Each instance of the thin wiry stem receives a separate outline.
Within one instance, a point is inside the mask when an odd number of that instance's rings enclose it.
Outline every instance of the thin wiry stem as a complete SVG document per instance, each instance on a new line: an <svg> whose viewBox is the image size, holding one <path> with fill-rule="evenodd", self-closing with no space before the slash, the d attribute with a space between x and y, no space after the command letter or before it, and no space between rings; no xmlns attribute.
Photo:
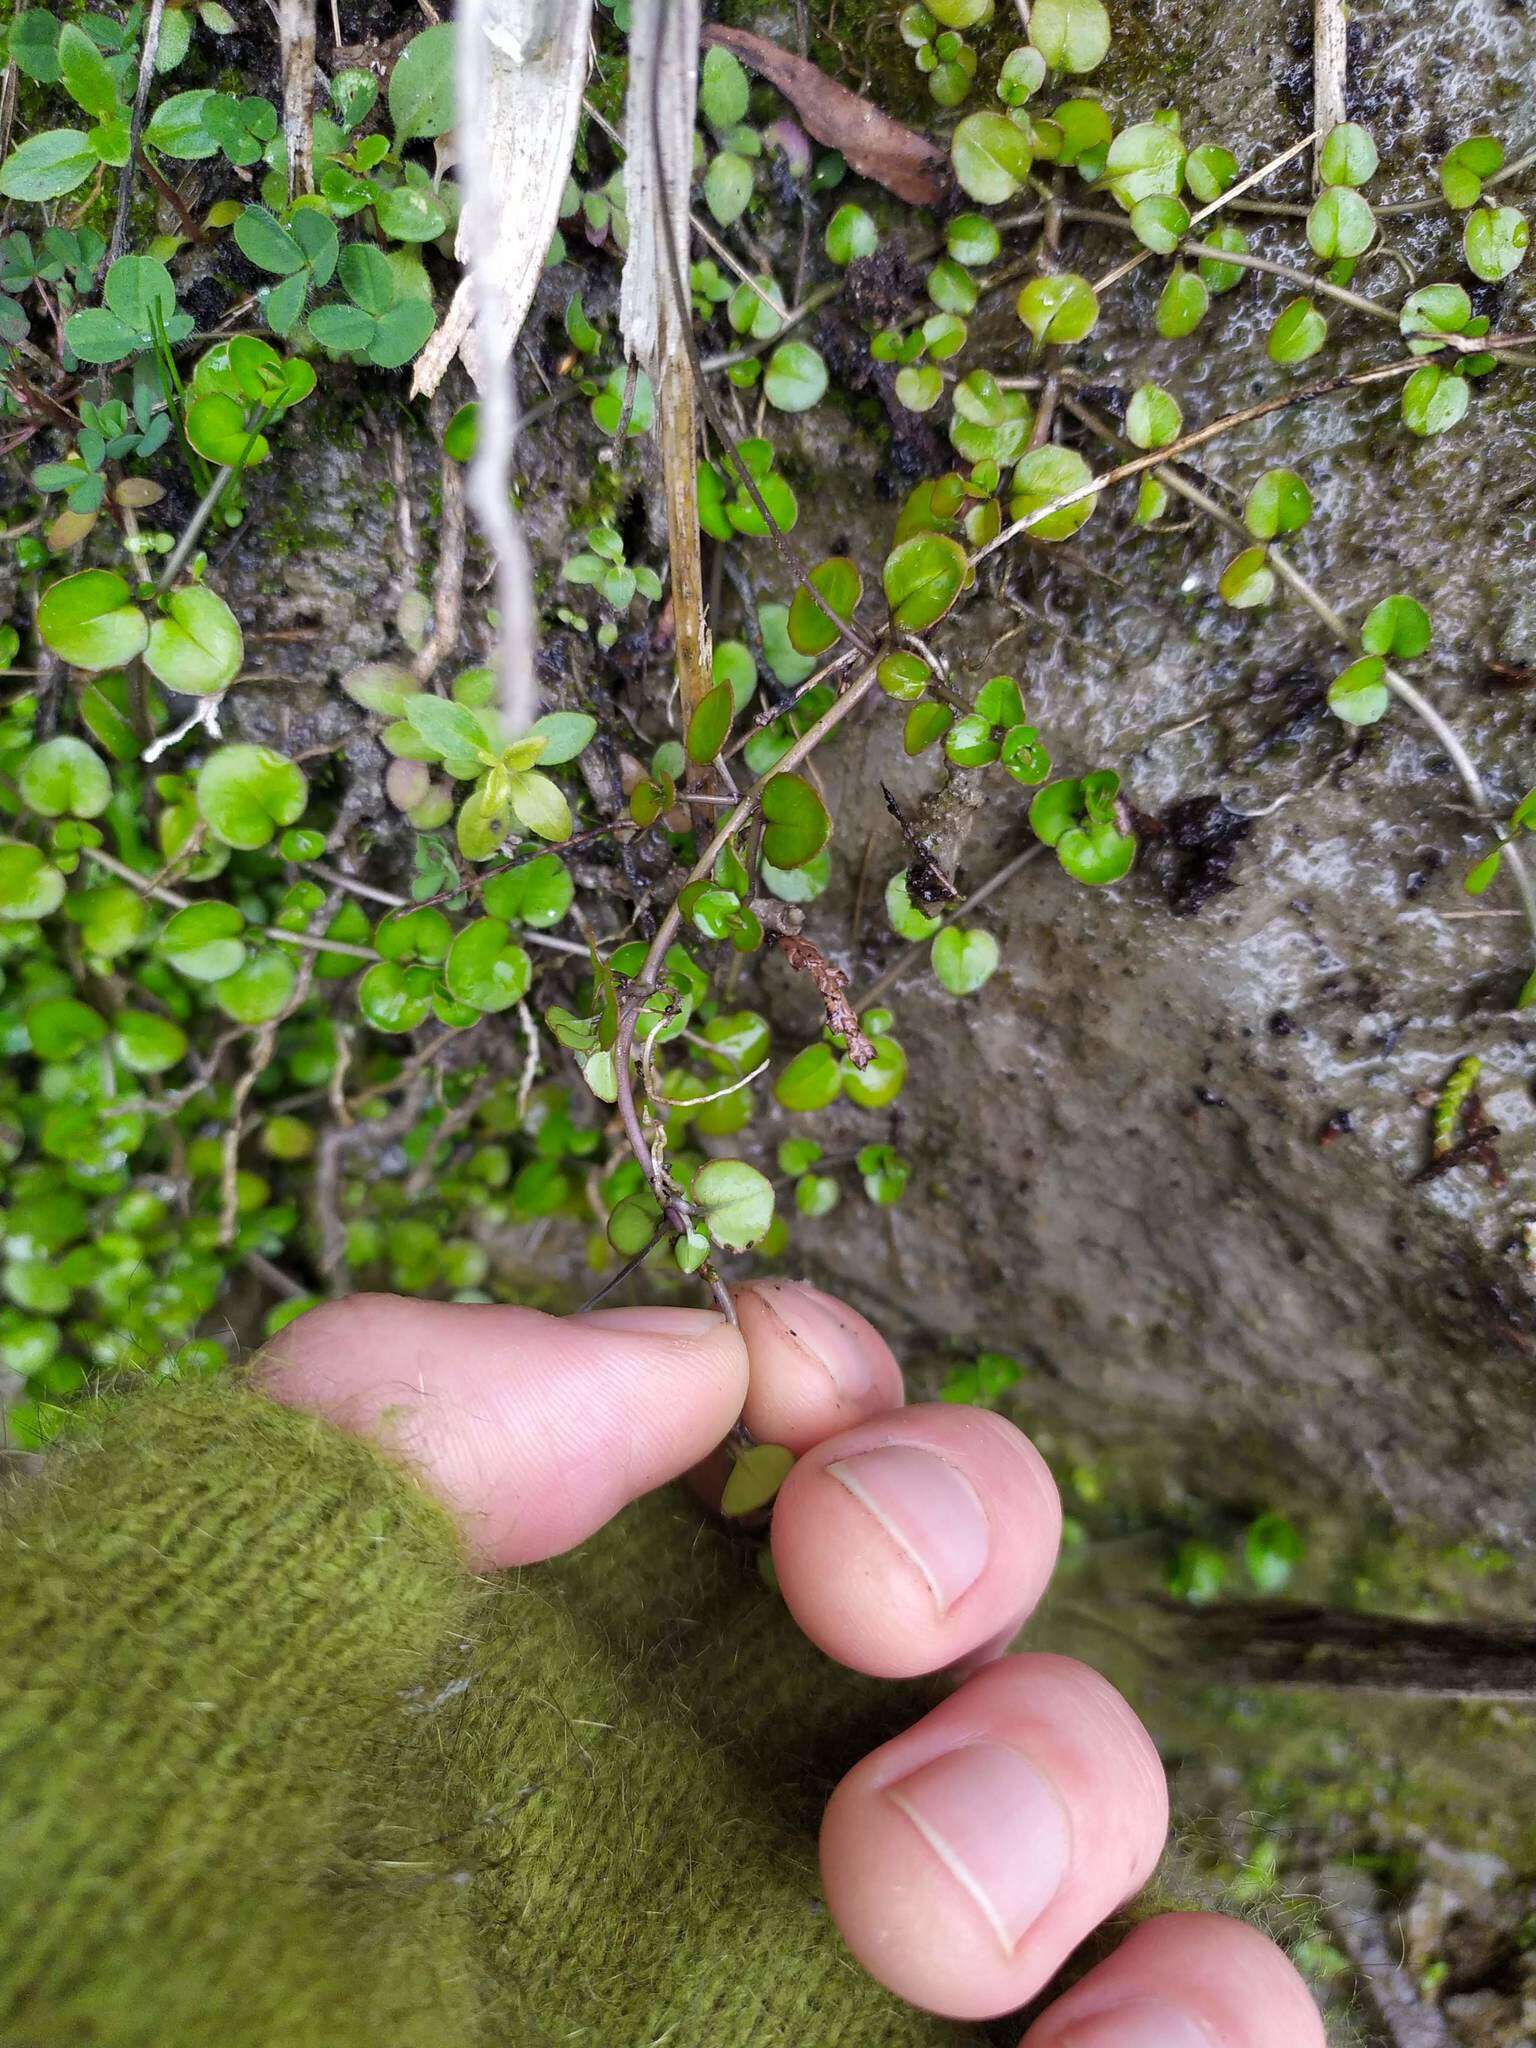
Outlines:
<svg viewBox="0 0 1536 2048"><path fill-rule="evenodd" d="M1189 451L1247 423L1297 404L1308 402L1351 387L1380 382L1407 375L1420 366L1421 358L1409 357L1365 371L1345 373L1309 386L1283 393L1208 423L1160 449L1139 455L1057 497L1008 525L969 558L972 568L1014 538L1059 512L1131 477L1177 459Z"/></svg>
<svg viewBox="0 0 1536 2048"><path fill-rule="evenodd" d="M1196 226L1224 208L1306 149L1316 139L1314 131L1269 160L1191 216L1191 226ZM1140 267L1153 252L1143 249L1139 254L1118 265L1095 282L1094 291L1101 295L1110 286Z"/></svg>
<svg viewBox="0 0 1536 2048"><path fill-rule="evenodd" d="M710 872L716 859L735 834L757 811L766 785L777 775L789 772L818 748L824 738L862 701L876 680L877 666L872 660L813 725L797 738L783 756L750 787L732 809L694 865L661 922L636 980L642 991L653 987L662 963L681 922L680 897L689 885Z"/></svg>
<svg viewBox="0 0 1536 2048"><path fill-rule="evenodd" d="M1388 688L1423 724L1450 759L1477 815L1488 822L1504 846L1504 861L1513 876L1527 924L1536 939L1536 886L1506 826L1493 815L1488 792L1478 769L1460 736L1433 704L1400 673L1388 666L1383 677ZM1341 616L1273 543L1266 554L1275 571L1345 650L1359 652L1359 641ZM1172 468L1158 468L1159 480L1246 544L1251 538L1241 523L1211 495ZM1116 430L1078 401L1070 398L1066 406L1083 424L1109 444L1124 445Z"/></svg>

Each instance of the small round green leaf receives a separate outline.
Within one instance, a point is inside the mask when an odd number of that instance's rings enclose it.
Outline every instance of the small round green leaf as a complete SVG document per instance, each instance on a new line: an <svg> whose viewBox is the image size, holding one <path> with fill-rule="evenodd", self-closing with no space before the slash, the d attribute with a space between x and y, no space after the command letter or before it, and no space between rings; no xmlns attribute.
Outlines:
<svg viewBox="0 0 1536 2048"><path fill-rule="evenodd" d="M850 203L842 206L835 212L827 227L824 240L827 254L836 265L845 266L856 260L873 254L879 244L879 233L873 218L863 207Z"/></svg>
<svg viewBox="0 0 1536 2048"><path fill-rule="evenodd" d="M1257 540L1267 541L1299 530L1309 519L1312 509L1311 493L1304 479L1295 470L1276 468L1265 472L1248 493L1244 510L1244 522Z"/></svg>
<svg viewBox="0 0 1536 2048"><path fill-rule="evenodd" d="M1346 122L1337 124L1330 130L1319 155L1318 170L1323 184L1333 187L1355 187L1363 185L1376 173L1379 160L1377 148L1369 132L1359 124Z"/></svg>
<svg viewBox="0 0 1536 2048"><path fill-rule="evenodd" d="M721 1513L728 1517L740 1517L767 1507L774 1499L795 1461L791 1451L780 1445L756 1443L735 1457L721 1494Z"/></svg>
<svg viewBox="0 0 1536 2048"><path fill-rule="evenodd" d="M1154 194L1136 202L1130 210L1130 224L1138 240L1153 253L1165 255L1172 254L1191 225L1189 210L1180 197L1167 194Z"/></svg>
<svg viewBox="0 0 1536 2048"><path fill-rule="evenodd" d="M1474 205L1481 195L1484 181L1498 172L1504 161L1504 148L1497 139L1489 135L1475 135L1454 146L1442 160L1440 171L1442 190L1448 204L1459 211Z"/></svg>
<svg viewBox="0 0 1536 2048"><path fill-rule="evenodd" d="M1431 619L1425 608L1409 595L1394 594L1378 602L1367 615L1361 627L1361 644L1367 654L1412 660L1427 650L1432 636Z"/></svg>
<svg viewBox="0 0 1536 2048"><path fill-rule="evenodd" d="M149 670L169 688L185 695L217 695L236 677L243 660L243 638L237 620L223 600L203 585L192 585L174 592L162 600L163 614L150 625L144 659Z"/></svg>
<svg viewBox="0 0 1536 2048"><path fill-rule="evenodd" d="M228 902L206 901L192 904L172 915L157 940L157 950L179 972L193 981L215 983L236 971L248 953L243 936L247 922L238 907Z"/></svg>
<svg viewBox="0 0 1536 2048"><path fill-rule="evenodd" d="M793 1112L808 1113L825 1108L843 1092L844 1076L837 1057L826 1043L818 1042L803 1049L780 1073L774 1085L774 1096L783 1107Z"/></svg>
<svg viewBox="0 0 1536 2048"><path fill-rule="evenodd" d="M1180 339L1194 331L1209 309L1211 290L1201 273L1184 270L1182 263L1177 263L1169 274L1160 297L1155 317L1156 330L1166 339Z"/></svg>
<svg viewBox="0 0 1536 2048"><path fill-rule="evenodd" d="M830 834L831 822L823 802L811 784L796 774L784 773L774 775L765 786L760 806L767 827L763 841L764 858L780 869L800 868L820 851Z"/></svg>
<svg viewBox="0 0 1536 2048"><path fill-rule="evenodd" d="M284 1013L297 985L298 969L288 950L273 945L252 953L234 973L220 980L214 990L214 1001L233 1021L250 1026L266 1024Z"/></svg>
<svg viewBox="0 0 1536 2048"><path fill-rule="evenodd" d="M309 790L302 769L271 749L243 743L220 747L202 765L195 785L199 814L222 843L245 851L268 845L279 829L295 823L305 809Z"/></svg>
<svg viewBox="0 0 1536 2048"><path fill-rule="evenodd" d="M932 948L932 965L941 985L952 995L963 996L979 990L996 971L1000 956L998 942L991 933L982 929L951 926L938 934Z"/></svg>
<svg viewBox="0 0 1536 2048"><path fill-rule="evenodd" d="M1307 239L1315 254L1324 261L1351 261L1365 252L1376 238L1376 220L1369 203L1362 195L1346 186L1331 186L1321 193L1310 210L1306 225Z"/></svg>
<svg viewBox="0 0 1536 2048"><path fill-rule="evenodd" d="M770 404L784 412L799 412L807 410L819 402L828 386L826 365L818 351L806 343L793 341L780 344L770 355L764 372L763 389Z"/></svg>
<svg viewBox="0 0 1536 2048"><path fill-rule="evenodd" d="M1052 71L1082 76L1098 67L1108 52L1111 36L1109 15L1101 0L1035 0L1029 14L1028 37Z"/></svg>
<svg viewBox="0 0 1536 2048"><path fill-rule="evenodd" d="M185 1057L189 1043L186 1033L172 1020L151 1012L124 1010L117 1015L114 1024L114 1046L118 1057L131 1072L141 1075L154 1075L168 1070Z"/></svg>
<svg viewBox="0 0 1536 2048"><path fill-rule="evenodd" d="M712 1240L726 1250L744 1250L761 1241L773 1222L774 1194L771 1182L759 1171L740 1160L715 1160L700 1168L694 1177L688 1194Z"/></svg>
<svg viewBox="0 0 1536 2048"><path fill-rule="evenodd" d="M901 1045L888 1034L874 1038L875 1058L862 1068L856 1068L846 1056L841 1063L844 1095L860 1108L876 1109L887 1107L901 1092L907 1073L907 1057Z"/></svg>
<svg viewBox="0 0 1536 2048"><path fill-rule="evenodd" d="M136 607L127 581L111 570L88 569L54 583L44 593L38 608L38 630L46 645L72 666L93 672L123 666L145 650L150 629L143 613Z"/></svg>
<svg viewBox="0 0 1536 2048"><path fill-rule="evenodd" d="M1255 608L1272 602L1275 589L1275 575L1268 563L1266 549L1261 546L1244 550L1225 567L1219 579L1218 587L1224 602L1237 609Z"/></svg>
<svg viewBox="0 0 1536 2048"><path fill-rule="evenodd" d="M365 1020L376 1030L387 1033L406 1033L423 1023L432 1011L433 974L429 968L382 960L369 968L358 985L357 998L359 1009Z"/></svg>
<svg viewBox="0 0 1536 2048"><path fill-rule="evenodd" d="M1032 153L1027 133L1005 115L981 111L961 119L950 144L955 175L965 193L982 205L1000 205L1018 194L1031 169Z"/></svg>
<svg viewBox="0 0 1536 2048"><path fill-rule="evenodd" d="M966 552L957 541L943 534L923 533L900 542L886 558L882 574L883 587L895 623L906 630L922 632L949 612L964 586L968 572Z"/></svg>
<svg viewBox="0 0 1536 2048"><path fill-rule="evenodd" d="M66 885L62 872L49 862L40 849L27 842L0 838L0 922L34 922L52 914L64 900Z"/></svg>
<svg viewBox="0 0 1536 2048"><path fill-rule="evenodd" d="M1507 206L1478 208L1468 216L1463 235L1464 255L1469 268L1482 280L1496 282L1512 274L1523 262L1529 246L1530 236L1529 222L1518 209Z"/></svg>
<svg viewBox="0 0 1536 2048"><path fill-rule="evenodd" d="M532 963L526 950L512 939L509 925L500 919L485 916L468 924L455 939L447 959L445 978L449 991L461 1001L480 1011L498 1012L512 1007L526 996L532 980Z"/></svg>
<svg viewBox="0 0 1536 2048"><path fill-rule="evenodd" d="M893 930L902 938L910 942L918 942L930 936L938 929L941 919L926 912L912 901L906 870L898 870L890 879L885 892L887 914Z"/></svg>
<svg viewBox="0 0 1536 2048"><path fill-rule="evenodd" d="M1127 409L1125 425L1126 436L1138 449L1153 450L1165 447L1177 439L1182 429L1182 411L1176 399L1163 388L1150 383L1141 385L1133 393Z"/></svg>
<svg viewBox="0 0 1536 2048"><path fill-rule="evenodd" d="M1435 363L1425 363L1407 379L1402 391L1401 412L1405 424L1416 436L1429 437L1448 431L1460 422L1468 409L1470 394L1467 381Z"/></svg>
<svg viewBox="0 0 1536 2048"><path fill-rule="evenodd" d="M1327 322L1308 299L1298 298L1289 303L1272 326L1267 345L1269 357L1278 364L1291 365L1305 361L1320 351L1327 337Z"/></svg>
<svg viewBox="0 0 1536 2048"><path fill-rule="evenodd" d="M802 587L797 588L789 610L788 633L792 646L802 655L818 656L831 647L840 636L837 621L850 621L862 594L862 578L856 565L850 558L835 555L811 570L810 581L822 602L818 602Z"/></svg>
<svg viewBox="0 0 1536 2048"><path fill-rule="evenodd" d="M1385 662L1380 656L1369 655L1351 664L1332 681L1327 694L1328 707L1343 721L1356 727L1374 724L1382 718L1390 704L1390 693L1385 681Z"/></svg>
<svg viewBox="0 0 1536 2048"><path fill-rule="evenodd" d="M1018 315L1037 342L1055 344L1073 343L1087 335L1097 323L1099 309L1097 297L1086 279L1070 272L1032 278L1022 289L1017 300Z"/></svg>
<svg viewBox="0 0 1536 2048"><path fill-rule="evenodd" d="M83 741L70 736L59 736L33 749L23 760L17 779L27 806L42 816L92 818L105 811L112 795L110 773L95 751Z"/></svg>
<svg viewBox="0 0 1536 2048"><path fill-rule="evenodd" d="M1085 489L1094 481L1087 461L1076 451L1048 443L1025 454L1014 470L1009 508L1011 520L1029 520L1027 531L1036 539L1056 542L1067 538L1080 529L1092 515L1098 501L1097 492ZM1085 493L1066 505L1047 513L1045 508L1080 491Z"/></svg>
<svg viewBox="0 0 1536 2048"><path fill-rule="evenodd" d="M1156 195L1176 196L1180 190L1186 154L1185 147L1177 133L1159 123L1148 121L1123 130L1111 142L1106 160L1105 182L1128 212L1140 201Z"/></svg>

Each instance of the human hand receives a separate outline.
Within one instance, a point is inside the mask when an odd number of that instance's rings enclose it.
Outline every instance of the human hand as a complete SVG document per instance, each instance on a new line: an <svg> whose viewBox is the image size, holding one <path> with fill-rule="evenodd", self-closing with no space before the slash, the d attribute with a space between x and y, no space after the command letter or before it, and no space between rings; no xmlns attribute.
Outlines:
<svg viewBox="0 0 1536 2048"><path fill-rule="evenodd" d="M311 1311L274 1339L258 1368L269 1393L373 1441L407 1463L456 1516L472 1559L485 1567L537 1563L579 1543L638 1495L686 1473L706 1496L719 1482L718 1447L740 1415L757 1438L787 1445L798 1457L773 1509L772 1544L780 1588L793 1619L820 1650L857 1671L897 1678L954 1668L969 1672L940 1706L858 1763L833 1793L821 1830L822 1871L829 1909L852 1953L875 1978L918 2006L961 2019L1003 2014L1035 1998L1078 1944L1148 1879L1168 1827L1165 1780L1151 1741L1118 1693L1085 1666L1055 1655L999 1655L1037 1603L1056 1559L1061 1510L1045 1463L1017 1428L994 1414L944 1404L904 1409L900 1371L887 1344L861 1315L807 1285L765 1280L738 1294L739 1331L711 1311L622 1308L560 1320L531 1310L362 1296ZM1245 1924L1207 1913L1150 1919L1034 2022L1021 2048L1323 2048L1323 2027L1304 1985L1278 1949Z"/></svg>

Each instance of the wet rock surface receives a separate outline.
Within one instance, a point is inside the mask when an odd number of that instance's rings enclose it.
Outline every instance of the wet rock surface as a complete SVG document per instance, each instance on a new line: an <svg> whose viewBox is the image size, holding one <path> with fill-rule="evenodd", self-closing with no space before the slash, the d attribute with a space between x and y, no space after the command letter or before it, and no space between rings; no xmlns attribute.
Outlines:
<svg viewBox="0 0 1536 2048"><path fill-rule="evenodd" d="M896 713L884 704L819 758L837 823L836 878L807 927L861 990L886 971L913 1078L895 1113L835 1112L829 1148L893 1135L915 1172L894 1210L848 1201L796 1258L882 1319L911 1356L932 1361L987 1345L1030 1361L1031 1411L1159 1450L1215 1494L1249 1495L1283 1472L1294 1499L1337 1495L1520 1546L1536 1540L1536 1433L1525 1426L1536 1390L1536 1302L1521 1229L1532 1202L1528 1023L1509 1008L1531 964L1529 938L1502 887L1473 906L1460 878L1489 841L1442 751L1400 708L1362 736L1331 719L1322 692L1343 658L1307 611L1231 612L1214 589L1234 543L1205 525L1153 536L1132 528L1124 490L1065 548L1003 554L939 642L969 683L1010 668L1061 772L1115 764L1144 829L1143 858L1122 886L1087 891L1040 857L976 915L1004 941L1003 968L977 997L950 999L885 926L880 891L906 854L880 782L913 814L934 791L934 758L903 759ZM1277 461L1304 471L1318 508L1291 555L1348 617L1397 588L1429 604L1436 641L1413 675L1459 728L1502 807L1530 782L1536 696L1489 681L1488 663L1521 664L1530 652L1536 398L1519 372L1483 384L1466 425L1446 439L1419 443L1401 429L1392 396L1358 392L1274 416L1218 442L1204 475L1238 492ZM395 599L431 565L430 520L406 558L390 478L406 463L419 516L436 471L406 419L353 409L342 435L315 434L272 490L221 571L272 680L242 689L231 710L241 732L291 745L341 743L357 780L384 764L334 685L347 666L392 650ZM1494 0L1462 0L1453 76L1444 32L1402 9L1369 30L1354 86L1383 146L1385 197L1428 191L1445 135L1499 119L1512 75L1536 76L1536 31ZM1304 93L1287 10L1175 0L1112 57L1108 89L1178 98L1187 136L1219 135L1250 162L1294 139ZM1112 300L1084 363L1112 402L1137 380L1165 377L1192 421L1236 408L1284 379L1263 356L1266 317L1284 295L1261 281L1217 301L1194 346L1151 333L1157 266L1147 264ZM850 552L874 571L906 483L902 448L850 408L777 424L782 465L800 490L802 553ZM528 519L542 572L554 577L604 448L578 400L533 425L526 446ZM1499 1193L1475 1164L1420 1184L1430 1134L1422 1101L1466 1051L1479 1052L1509 1185ZM956 881L968 894L1028 843L1027 791L954 770ZM600 669L590 645L556 627L549 659L553 691L643 711L669 679L654 654ZM1421 276L1455 274L1454 231L1431 214L1391 221L1387 238ZM789 1050L817 1028L808 991L770 958L754 990ZM1007 368L1021 356L1010 291L979 319ZM1343 312L1332 323L1343 362L1382 360L1383 344ZM787 597L787 574L765 543L748 564L760 597ZM635 486L626 517L655 540L656 494ZM356 828L398 839L387 810L359 806ZM485 645L472 589L463 659ZM1518 278L1504 293L1511 319L1530 287Z"/></svg>

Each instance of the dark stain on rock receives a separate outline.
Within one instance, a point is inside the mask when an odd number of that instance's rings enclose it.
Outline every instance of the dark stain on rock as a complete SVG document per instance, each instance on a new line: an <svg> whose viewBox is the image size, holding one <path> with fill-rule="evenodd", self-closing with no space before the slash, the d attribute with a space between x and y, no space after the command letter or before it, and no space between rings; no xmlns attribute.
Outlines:
<svg viewBox="0 0 1536 2048"><path fill-rule="evenodd" d="M1151 861L1171 910L1178 916L1196 916L1212 897L1234 887L1230 876L1241 844L1253 830L1251 820L1229 809L1218 795L1212 793L1180 799L1161 816L1162 831L1151 847Z"/></svg>

